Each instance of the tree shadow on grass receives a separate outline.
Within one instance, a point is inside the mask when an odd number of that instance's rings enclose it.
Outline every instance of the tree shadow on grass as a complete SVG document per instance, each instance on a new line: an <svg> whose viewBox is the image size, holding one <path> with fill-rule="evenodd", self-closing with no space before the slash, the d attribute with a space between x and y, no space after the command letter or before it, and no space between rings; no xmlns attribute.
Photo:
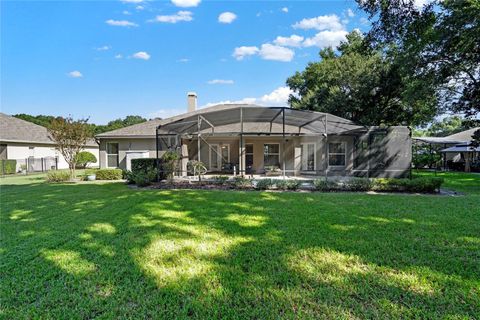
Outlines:
<svg viewBox="0 0 480 320"><path fill-rule="evenodd" d="M447 212L457 203L431 203L428 198L359 196L326 194L291 194L190 191L132 191L121 185L50 185L40 184L6 190L2 197L1 229L2 233L1 286L5 314L12 317L133 318L276 318L389 317L414 316L439 317L450 316L474 318L479 299L478 284L479 268L478 217L462 212L459 220L438 213L422 214L431 205ZM467 212L474 202L464 204Z"/></svg>

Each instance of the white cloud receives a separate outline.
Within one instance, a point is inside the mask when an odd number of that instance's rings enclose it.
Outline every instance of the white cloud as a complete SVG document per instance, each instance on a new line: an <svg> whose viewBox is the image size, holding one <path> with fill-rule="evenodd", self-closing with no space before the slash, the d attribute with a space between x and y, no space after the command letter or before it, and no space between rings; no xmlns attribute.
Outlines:
<svg viewBox="0 0 480 320"><path fill-rule="evenodd" d="M116 20L110 19L104 22L108 24L109 25L113 26L130 27L135 27L139 26L135 23L125 20Z"/></svg>
<svg viewBox="0 0 480 320"><path fill-rule="evenodd" d="M171 0L171 1L175 6L180 7L195 7L199 5L201 1L202 0Z"/></svg>
<svg viewBox="0 0 480 320"><path fill-rule="evenodd" d="M289 9L287 7L283 7L281 10L282 12L287 13L289 12Z"/></svg>
<svg viewBox="0 0 480 320"><path fill-rule="evenodd" d="M121 0L121 2L128 3L141 3L145 0Z"/></svg>
<svg viewBox="0 0 480 320"><path fill-rule="evenodd" d="M162 15L156 16L156 17L154 21L158 22L167 23L176 23L182 21L187 21L185 22L191 21L193 20L193 16L192 18L193 13L189 11L179 11L175 14L171 15Z"/></svg>
<svg viewBox="0 0 480 320"><path fill-rule="evenodd" d="M313 37L305 39L303 46L307 47L316 46L320 48L335 47L339 45L341 41L345 41L348 32L344 30L333 31L327 30L326 31L322 31L318 33Z"/></svg>
<svg viewBox="0 0 480 320"><path fill-rule="evenodd" d="M429 4L434 1L432 0L414 0L414 6L418 9L422 9L425 5Z"/></svg>
<svg viewBox="0 0 480 320"><path fill-rule="evenodd" d="M100 47L95 48L95 50L100 51L106 51L111 49L111 46L105 45Z"/></svg>
<svg viewBox="0 0 480 320"><path fill-rule="evenodd" d="M151 56L146 52L142 51L135 53L132 55L132 58L145 60L149 60Z"/></svg>
<svg viewBox="0 0 480 320"><path fill-rule="evenodd" d="M186 58L180 58L182 59L178 59L177 62L186 63L190 61L190 59Z"/></svg>
<svg viewBox="0 0 480 320"><path fill-rule="evenodd" d="M346 15L351 18L355 16L355 15L352 9L351 10L350 8L346 10Z"/></svg>
<svg viewBox="0 0 480 320"><path fill-rule="evenodd" d="M220 104L255 104L267 106L284 106L287 104L289 95L294 93L290 88L286 87L279 87L269 93L257 98L249 97L238 100L228 100L216 102L211 102L204 105L199 108L203 108L212 106Z"/></svg>
<svg viewBox="0 0 480 320"><path fill-rule="evenodd" d="M238 60L242 60L247 56L254 55L258 53L259 51L258 47L254 46L242 46L234 49L234 53L231 55L234 57Z"/></svg>
<svg viewBox="0 0 480 320"><path fill-rule="evenodd" d="M131 13L129 11L125 10L121 12L125 15L131 15Z"/></svg>
<svg viewBox="0 0 480 320"><path fill-rule="evenodd" d="M263 58L261 59L288 62L292 60L295 54L294 51L288 48L280 46L270 44L266 43L268 44L262 44L259 53L259 55Z"/></svg>
<svg viewBox="0 0 480 320"><path fill-rule="evenodd" d="M306 18L292 25L293 28L298 29L315 29L320 31L323 30L343 30L344 28L338 16L334 14L330 15L319 16L314 18Z"/></svg>
<svg viewBox="0 0 480 320"><path fill-rule="evenodd" d="M68 76L72 78L82 78L83 76L81 72L77 70L73 71L70 72L66 74L68 75Z"/></svg>
<svg viewBox="0 0 480 320"><path fill-rule="evenodd" d="M144 10L145 7L141 5L139 5L135 7L135 9L141 11L139 10Z"/></svg>
<svg viewBox="0 0 480 320"><path fill-rule="evenodd" d="M219 15L218 20L219 23L229 24L233 22L237 17L236 14L235 14L231 12L224 12Z"/></svg>
<svg viewBox="0 0 480 320"><path fill-rule="evenodd" d="M263 96L259 99L260 102L265 104L268 105L284 105L288 102L288 98L290 94L293 94L293 92L289 87L283 86L285 87L280 87L276 89L270 93Z"/></svg>
<svg viewBox="0 0 480 320"><path fill-rule="evenodd" d="M234 84L234 81L233 80L217 79L212 79L214 80L210 80L206 83L211 84Z"/></svg>
<svg viewBox="0 0 480 320"><path fill-rule="evenodd" d="M259 55L262 59L267 60L271 60L287 62L292 60L295 54L293 50L282 46L267 43L261 45L260 49L255 46L244 46L235 48L234 53L231 55L238 60L243 60L246 56Z"/></svg>
<svg viewBox="0 0 480 320"><path fill-rule="evenodd" d="M116 59L122 59L123 57L123 55L122 54L118 54L113 57Z"/></svg>
<svg viewBox="0 0 480 320"><path fill-rule="evenodd" d="M304 38L305 37L299 36L294 34L289 37L285 37L279 36L273 41L276 45L282 46L293 47L300 47Z"/></svg>

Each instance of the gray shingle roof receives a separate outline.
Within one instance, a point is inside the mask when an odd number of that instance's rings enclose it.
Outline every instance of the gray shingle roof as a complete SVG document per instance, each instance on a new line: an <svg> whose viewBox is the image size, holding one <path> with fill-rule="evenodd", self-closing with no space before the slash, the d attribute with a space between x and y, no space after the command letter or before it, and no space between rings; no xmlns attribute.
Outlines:
<svg viewBox="0 0 480 320"><path fill-rule="evenodd" d="M413 139L424 142L434 144L456 144L467 143L471 141L472 141L472 136L475 131L480 129L480 127L476 127L471 129L460 132L444 137L413 137Z"/></svg>
<svg viewBox="0 0 480 320"><path fill-rule="evenodd" d="M18 142L27 143L50 144L55 144L50 135L45 127L20 119L1 113L0 114L0 141L5 142ZM85 145L96 147L99 145L92 139Z"/></svg>

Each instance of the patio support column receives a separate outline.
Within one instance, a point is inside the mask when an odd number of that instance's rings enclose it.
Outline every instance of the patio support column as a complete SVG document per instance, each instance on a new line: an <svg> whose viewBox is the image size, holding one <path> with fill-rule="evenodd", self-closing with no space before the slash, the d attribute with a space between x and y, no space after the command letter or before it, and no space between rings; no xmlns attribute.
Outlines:
<svg viewBox="0 0 480 320"><path fill-rule="evenodd" d="M159 145L158 132L158 128L157 126L155 133L156 131L156 170L157 174L156 175L156 181L158 182L160 179L160 171L159 154ZM58 170L58 165L57 168Z"/></svg>
<svg viewBox="0 0 480 320"><path fill-rule="evenodd" d="M246 165L245 156L245 148L243 136L243 109L244 108L240 107L240 130L239 151L239 174L240 176L244 176L246 172L246 170L245 163Z"/></svg>
<svg viewBox="0 0 480 320"><path fill-rule="evenodd" d="M324 145L325 151L325 179L329 178L328 177L329 162L328 147L328 116L329 115L325 114L325 124L324 141L325 147Z"/></svg>
<svg viewBox="0 0 480 320"><path fill-rule="evenodd" d="M285 173L286 169L285 158L285 109L283 106L282 111L282 133L283 137L282 142L282 159L283 175L283 179L285 179Z"/></svg>
<svg viewBox="0 0 480 320"><path fill-rule="evenodd" d="M201 117L197 116L197 161L200 162L201 162L201 153L200 149L201 145L200 138L200 133L201 127L200 118Z"/></svg>
<svg viewBox="0 0 480 320"><path fill-rule="evenodd" d="M301 169L301 160L302 162L301 155L301 144L295 144L294 151L294 169L295 175L299 174Z"/></svg>
<svg viewBox="0 0 480 320"><path fill-rule="evenodd" d="M188 145L183 142L182 141L181 150L181 175L185 177L188 175L187 172L188 156Z"/></svg>

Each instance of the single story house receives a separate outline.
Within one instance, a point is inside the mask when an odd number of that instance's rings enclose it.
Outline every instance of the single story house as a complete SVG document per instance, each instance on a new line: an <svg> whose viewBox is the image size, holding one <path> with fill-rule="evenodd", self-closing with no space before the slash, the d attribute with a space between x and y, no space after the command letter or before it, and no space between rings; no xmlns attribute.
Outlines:
<svg viewBox="0 0 480 320"><path fill-rule="evenodd" d="M409 128L403 126L381 127L367 127L358 125L349 120L325 113L298 110L282 107L267 107L244 104L223 104L196 110L196 94L188 93L188 112L180 115L161 120L157 119L104 133L95 136L100 145L100 168L111 168L131 169L131 160L135 158L159 158L168 150L175 150L182 156L177 175L184 176L189 175L187 163L192 160L202 161L210 173L237 174L263 174L275 171L291 176L357 176L380 177L402 177L408 175L411 165L411 137Z"/></svg>
<svg viewBox="0 0 480 320"><path fill-rule="evenodd" d="M68 165L64 158L55 147L55 143L45 127L20 119L1 113L0 114L0 160L16 160L16 171L20 170L22 165L25 165L28 171L46 171L54 168L63 169L67 169ZM93 153L98 161L99 153L99 147L95 140L91 139L86 144L84 150ZM99 166L95 163L90 166Z"/></svg>

